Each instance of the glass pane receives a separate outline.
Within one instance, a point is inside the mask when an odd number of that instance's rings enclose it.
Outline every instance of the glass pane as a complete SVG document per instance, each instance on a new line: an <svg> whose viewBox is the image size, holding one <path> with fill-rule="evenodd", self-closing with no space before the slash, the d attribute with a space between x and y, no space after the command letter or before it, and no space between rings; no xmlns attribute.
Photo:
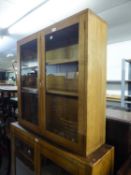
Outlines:
<svg viewBox="0 0 131 175"><path fill-rule="evenodd" d="M15 144L16 160L16 174L19 175L25 172L25 175L26 175L28 171L29 174L32 174L34 170L34 149L29 145L21 140L17 138L15 140Z"/></svg>
<svg viewBox="0 0 131 175"><path fill-rule="evenodd" d="M38 124L38 87L37 89L38 68L37 49L37 39L34 40L29 42L25 44L20 47L21 69L20 67L21 75L21 87L22 113L22 118L35 124Z"/></svg>
<svg viewBox="0 0 131 175"><path fill-rule="evenodd" d="M26 44L22 45L20 49L21 49L20 55L21 61L21 86L24 87L37 88L37 77L38 69L37 52L37 41L36 39Z"/></svg>
<svg viewBox="0 0 131 175"><path fill-rule="evenodd" d="M25 162L20 159L16 157L16 175L35 175L34 168L33 169L27 166L27 164L25 164Z"/></svg>
<svg viewBox="0 0 131 175"><path fill-rule="evenodd" d="M42 156L41 167L41 175L72 175L66 171L62 168L51 161L50 160L43 157Z"/></svg>
<svg viewBox="0 0 131 175"><path fill-rule="evenodd" d="M21 103L22 107L22 118L26 120L35 124L38 124L38 95L36 94L31 93L27 92L29 93L25 92L22 92L22 98L21 96L22 100L22 105Z"/></svg>
<svg viewBox="0 0 131 175"><path fill-rule="evenodd" d="M47 107L46 110L46 114L48 118L46 119L47 129L61 136L74 142L77 140L77 110L78 102L77 98L55 95L48 94L46 97L47 99L46 103Z"/></svg>
<svg viewBox="0 0 131 175"><path fill-rule="evenodd" d="M78 80L79 76L78 57L78 42L79 34L78 30L79 26L77 23L73 25L65 28L55 32L53 32L45 36L45 44L46 54L45 52L46 60L46 129L60 136L70 140L73 142L77 142L78 116Z"/></svg>

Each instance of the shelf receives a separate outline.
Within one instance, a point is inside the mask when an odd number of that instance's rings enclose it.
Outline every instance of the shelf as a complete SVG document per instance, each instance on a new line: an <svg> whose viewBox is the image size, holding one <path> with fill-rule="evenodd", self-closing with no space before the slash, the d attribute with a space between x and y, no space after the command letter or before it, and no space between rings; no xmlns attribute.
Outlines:
<svg viewBox="0 0 131 175"><path fill-rule="evenodd" d="M26 55L21 57L21 60L37 60L37 55L36 54L34 55L31 54L30 56L26 56Z"/></svg>
<svg viewBox="0 0 131 175"><path fill-rule="evenodd" d="M119 80L107 80L107 84L121 84L121 81Z"/></svg>
<svg viewBox="0 0 131 175"><path fill-rule="evenodd" d="M22 90L22 92L30 93L34 94L37 94L38 93L38 89L36 88L23 87Z"/></svg>
<svg viewBox="0 0 131 175"><path fill-rule="evenodd" d="M25 66L21 67L21 71L23 69L33 69L38 68L38 65L34 66Z"/></svg>
<svg viewBox="0 0 131 175"><path fill-rule="evenodd" d="M121 80L108 80L107 83L110 84L121 84L122 82ZM125 80L124 82L127 83L131 83L131 80Z"/></svg>
<svg viewBox="0 0 131 175"><path fill-rule="evenodd" d="M121 102L120 101L122 100L119 98L107 97L107 101Z"/></svg>
<svg viewBox="0 0 131 175"><path fill-rule="evenodd" d="M47 90L46 92L50 94L59 95L67 96L78 97L78 93L76 92L60 91L56 90Z"/></svg>
<svg viewBox="0 0 131 175"><path fill-rule="evenodd" d="M131 104L131 101L125 101L126 104Z"/></svg>
<svg viewBox="0 0 131 175"><path fill-rule="evenodd" d="M65 60L59 59L55 59L57 60L46 61L46 64L52 65L53 64L65 64L77 62L79 61L75 59L63 59Z"/></svg>

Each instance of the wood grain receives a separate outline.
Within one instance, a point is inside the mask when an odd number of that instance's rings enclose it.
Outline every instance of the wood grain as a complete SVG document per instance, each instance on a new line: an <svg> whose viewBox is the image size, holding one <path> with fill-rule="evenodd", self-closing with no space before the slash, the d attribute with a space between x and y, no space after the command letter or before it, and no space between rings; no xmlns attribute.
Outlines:
<svg viewBox="0 0 131 175"><path fill-rule="evenodd" d="M61 146L70 151L84 156L88 156L105 143L105 112L106 90L106 60L107 30L107 26L105 22L99 17L94 14L94 13L87 9L87 10L81 12L53 25L46 28L37 33L30 36L18 42L19 73L19 79L18 84L19 88L19 113L21 117L21 106L22 108L21 99L20 67L20 46L34 39L37 39L38 45L38 52L37 54L39 66L38 81L38 97L39 113L38 118L39 122L37 126L28 121L24 120L20 117L20 123L24 126L42 135L51 141L51 142ZM47 99L49 93L52 94L52 100L54 100L54 96L62 96L71 98L76 98L78 102L75 110L73 103L72 106L69 99L70 107L66 106L64 97L60 105L65 110L66 107L68 107L65 112L68 118L72 111L73 115L75 121L76 118L77 126L77 142L73 142L69 139L62 136L48 129L47 124L48 118L47 111L51 111L53 107L48 108L47 103L48 97ZM45 39L46 35L51 33L55 30L57 32L67 27L78 24L78 43L74 43L77 45L71 46L67 46L63 48L58 48L58 51L54 46L53 51L48 49L46 50ZM65 76L61 75L54 74L52 78L46 75L48 62L52 65L58 66L58 64L72 64L76 64L76 59L78 66L78 70L76 70L76 77L70 78L70 79ZM65 115L59 112L60 110L57 105L55 112L57 111L58 116L61 114L61 118ZM75 111L77 111L76 114L78 116L74 116ZM49 114L51 114L53 119L53 112ZM72 53L75 57L77 58L72 57ZM62 133L65 133L64 128ZM57 118L56 121L53 123L57 123ZM69 59L69 63L66 60ZM65 65L64 69L67 67ZM72 51L69 50L72 48Z"/></svg>
<svg viewBox="0 0 131 175"><path fill-rule="evenodd" d="M87 64L86 75L86 79L85 79L87 90L86 103L87 109L86 107L87 125L87 133L86 138L87 136L86 149L86 155L88 155L103 144L105 141L105 108L106 94L105 96L106 90L106 56L107 34L107 25L93 14L90 10L87 15L86 32L86 45L85 43L86 51Z"/></svg>

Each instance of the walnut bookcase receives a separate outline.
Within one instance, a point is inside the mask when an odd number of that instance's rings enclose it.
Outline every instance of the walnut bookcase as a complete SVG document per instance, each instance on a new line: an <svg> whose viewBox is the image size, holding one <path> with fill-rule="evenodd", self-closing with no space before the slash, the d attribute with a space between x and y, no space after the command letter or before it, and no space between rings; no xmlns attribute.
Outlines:
<svg viewBox="0 0 131 175"><path fill-rule="evenodd" d="M19 41L18 42L19 76L18 86L19 94L19 111L20 117L19 121L21 125L44 136L49 140L66 149L81 155L86 156L92 153L102 145L105 143L105 108L106 72L106 53L107 31L107 26L104 21L89 10L86 10L44 29L30 36Z"/></svg>

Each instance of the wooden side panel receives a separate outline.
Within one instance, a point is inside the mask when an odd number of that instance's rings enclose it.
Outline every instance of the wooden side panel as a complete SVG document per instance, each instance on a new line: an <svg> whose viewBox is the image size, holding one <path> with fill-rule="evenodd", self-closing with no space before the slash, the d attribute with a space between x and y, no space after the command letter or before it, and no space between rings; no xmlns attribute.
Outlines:
<svg viewBox="0 0 131 175"><path fill-rule="evenodd" d="M106 94L105 96L106 88L106 57L107 27L106 23L99 18L90 11L89 11L86 18L86 40L85 45L87 65L86 76L85 82L87 82L86 86L87 90L86 99L85 105L86 104L87 126L87 132L86 155L88 155L98 148L99 147L105 142L105 106Z"/></svg>

